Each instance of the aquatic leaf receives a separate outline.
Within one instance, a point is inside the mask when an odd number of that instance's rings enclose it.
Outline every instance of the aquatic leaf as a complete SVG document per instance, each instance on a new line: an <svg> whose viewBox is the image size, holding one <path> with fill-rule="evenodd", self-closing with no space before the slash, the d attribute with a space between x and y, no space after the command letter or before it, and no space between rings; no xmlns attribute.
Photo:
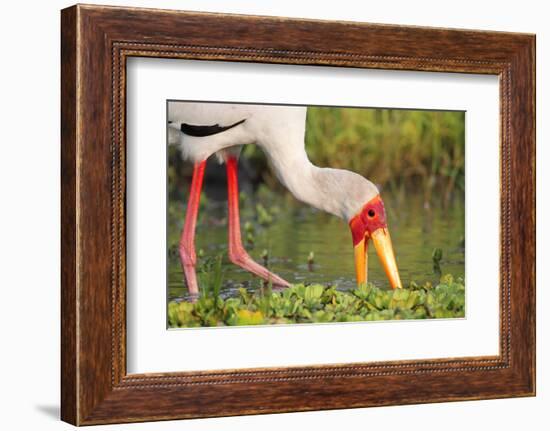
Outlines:
<svg viewBox="0 0 550 431"><path fill-rule="evenodd" d="M238 293L243 303L248 304L250 301L250 296L248 292L245 288L241 287L238 289Z"/></svg>
<svg viewBox="0 0 550 431"><path fill-rule="evenodd" d="M452 275L448 274L444 275L440 278L440 284L442 285L444 284L448 285L453 283L453 279Z"/></svg>
<svg viewBox="0 0 550 431"><path fill-rule="evenodd" d="M333 320L335 316L333 312L320 310L313 313L312 317L312 321L315 322L322 323L329 322L333 321Z"/></svg>
<svg viewBox="0 0 550 431"><path fill-rule="evenodd" d="M414 318L421 319L427 318L428 316L428 314L425 308L423 307L418 307L414 312Z"/></svg>
<svg viewBox="0 0 550 431"><path fill-rule="evenodd" d="M331 287L326 287L323 291L322 298L322 302L326 304L334 304L336 301L336 287L334 286L329 286Z"/></svg>
<svg viewBox="0 0 550 431"><path fill-rule="evenodd" d="M321 285L310 285L305 287L303 292L304 302L305 306L310 308L317 307L321 305L321 298L323 293L324 287Z"/></svg>
<svg viewBox="0 0 550 431"><path fill-rule="evenodd" d="M302 284L298 284L291 287L292 290L291 291L294 295L298 297L298 298L305 299L305 294L306 286Z"/></svg>
<svg viewBox="0 0 550 431"><path fill-rule="evenodd" d="M179 304L175 302L170 302L168 305L168 316L169 326L177 326L178 321L177 317L178 307Z"/></svg>
<svg viewBox="0 0 550 431"><path fill-rule="evenodd" d="M412 309L414 306L418 304L420 296L418 292L412 291L411 291L409 296L407 300L406 301L404 308L408 309Z"/></svg>
<svg viewBox="0 0 550 431"><path fill-rule="evenodd" d="M380 309L384 308L384 299L382 295L383 294L377 294L373 299L373 301L375 305L378 309Z"/></svg>
<svg viewBox="0 0 550 431"><path fill-rule="evenodd" d="M311 320L312 318L312 314L310 310L306 308L299 308L298 313L299 317L306 320Z"/></svg>
<svg viewBox="0 0 550 431"><path fill-rule="evenodd" d="M389 307L391 309L399 307L400 308L406 308L406 301L408 300L410 293L410 291L405 289L395 289L393 292Z"/></svg>
<svg viewBox="0 0 550 431"><path fill-rule="evenodd" d="M357 288L352 291L353 294L359 298L363 300L367 300L372 290L373 286L372 284L362 283L357 287Z"/></svg>
<svg viewBox="0 0 550 431"><path fill-rule="evenodd" d="M291 307L292 307L291 312L292 315L296 314L300 306L302 305L303 299L299 298L298 298Z"/></svg>
<svg viewBox="0 0 550 431"><path fill-rule="evenodd" d="M230 324L241 326L252 325L258 325L264 323L264 315L259 311L239 310L234 317L234 321Z"/></svg>
<svg viewBox="0 0 550 431"><path fill-rule="evenodd" d="M465 288L461 281L445 276L440 284L428 289L415 284L406 289L386 290L378 288L371 284L359 286L351 291L338 290L335 286L311 285L298 284L277 292L264 287L252 292L240 287L236 296L225 299L215 294L216 290L212 290L209 295L202 296L195 302L180 301L168 303L168 322L171 327L183 327L290 323L366 321L465 317ZM210 261L211 274L215 274L215 261ZM212 278L210 286L214 287L216 280Z"/></svg>
<svg viewBox="0 0 550 431"><path fill-rule="evenodd" d="M365 318L366 321L373 321L382 320L378 311L374 311L367 314Z"/></svg>

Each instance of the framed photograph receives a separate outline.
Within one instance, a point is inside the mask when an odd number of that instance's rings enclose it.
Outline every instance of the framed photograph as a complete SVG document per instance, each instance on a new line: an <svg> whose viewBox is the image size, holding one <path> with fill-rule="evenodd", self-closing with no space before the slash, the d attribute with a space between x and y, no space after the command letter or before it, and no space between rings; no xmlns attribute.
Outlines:
<svg viewBox="0 0 550 431"><path fill-rule="evenodd" d="M535 395L535 35L81 5L62 10L62 156L62 420L81 425L527 396Z"/></svg>

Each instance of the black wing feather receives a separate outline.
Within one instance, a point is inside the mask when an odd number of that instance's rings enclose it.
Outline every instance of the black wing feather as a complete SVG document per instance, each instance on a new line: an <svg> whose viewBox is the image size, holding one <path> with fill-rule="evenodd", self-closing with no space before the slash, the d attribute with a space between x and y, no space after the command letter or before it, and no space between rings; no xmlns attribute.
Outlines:
<svg viewBox="0 0 550 431"><path fill-rule="evenodd" d="M239 125L243 123L247 119L243 119L231 125L223 127L218 124L212 125L194 125L183 123L181 125L181 131L186 135L194 137L204 137L214 135L223 132Z"/></svg>

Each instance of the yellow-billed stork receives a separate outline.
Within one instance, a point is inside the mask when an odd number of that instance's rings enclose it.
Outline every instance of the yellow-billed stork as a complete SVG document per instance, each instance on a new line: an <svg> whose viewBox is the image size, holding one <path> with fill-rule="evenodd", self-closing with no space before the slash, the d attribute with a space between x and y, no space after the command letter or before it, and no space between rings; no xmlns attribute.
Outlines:
<svg viewBox="0 0 550 431"><path fill-rule="evenodd" d="M220 162L226 162L228 190L228 250L230 261L277 286L287 287L289 283L257 263L249 255L241 243L237 162L242 145L255 144L262 149L280 182L300 201L346 220L350 226L354 248L357 284L365 283L367 279L367 242L371 239L393 289L402 287L387 225L385 209L377 187L370 181L358 174L347 170L317 167L310 162L305 150L306 107L292 106L183 102L170 102L168 110L169 137L180 146L182 157L194 163L194 168L186 216L179 247L181 261L190 295L199 294L195 270L196 260L194 238L201 190L207 158L215 153Z"/></svg>

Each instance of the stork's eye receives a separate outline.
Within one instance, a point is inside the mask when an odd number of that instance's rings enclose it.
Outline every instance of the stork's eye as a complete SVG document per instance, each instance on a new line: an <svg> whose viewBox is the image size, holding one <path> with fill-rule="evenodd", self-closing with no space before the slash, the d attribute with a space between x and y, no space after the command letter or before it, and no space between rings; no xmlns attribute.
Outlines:
<svg viewBox="0 0 550 431"><path fill-rule="evenodd" d="M375 215L375 211L372 209L371 208L368 212L368 216L371 218L373 218Z"/></svg>

